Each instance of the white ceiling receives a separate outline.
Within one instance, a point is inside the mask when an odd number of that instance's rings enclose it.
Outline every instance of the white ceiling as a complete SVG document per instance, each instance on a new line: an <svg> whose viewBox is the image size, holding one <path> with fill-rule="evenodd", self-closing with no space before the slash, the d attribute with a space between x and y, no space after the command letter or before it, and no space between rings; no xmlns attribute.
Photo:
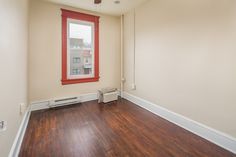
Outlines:
<svg viewBox="0 0 236 157"><path fill-rule="evenodd" d="M89 10L107 14L114 15L120 15L140 5L146 1L148 0L120 0L120 4L115 4L114 1L116 0L102 0L102 3L98 5L96 5L94 4L94 0L45 0L48 1L61 4L79 8Z"/></svg>

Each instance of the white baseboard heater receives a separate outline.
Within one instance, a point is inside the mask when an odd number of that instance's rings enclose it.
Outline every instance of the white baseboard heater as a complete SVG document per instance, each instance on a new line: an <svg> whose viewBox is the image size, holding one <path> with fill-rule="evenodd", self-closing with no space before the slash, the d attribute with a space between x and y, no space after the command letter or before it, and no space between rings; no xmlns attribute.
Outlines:
<svg viewBox="0 0 236 157"><path fill-rule="evenodd" d="M118 92L116 91L114 92L112 92L103 94L103 102L106 103L111 102L117 100L118 100Z"/></svg>
<svg viewBox="0 0 236 157"><path fill-rule="evenodd" d="M49 107L57 107L62 106L69 105L77 103L81 102L80 101L79 97L67 97L69 98L65 98L59 99L51 100L49 104Z"/></svg>

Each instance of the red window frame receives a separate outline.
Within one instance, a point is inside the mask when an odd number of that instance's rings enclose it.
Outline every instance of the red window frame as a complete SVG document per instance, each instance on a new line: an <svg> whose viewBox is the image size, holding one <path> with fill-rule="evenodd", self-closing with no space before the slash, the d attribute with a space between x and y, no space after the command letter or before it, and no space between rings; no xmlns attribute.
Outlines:
<svg viewBox="0 0 236 157"><path fill-rule="evenodd" d="M91 82L95 82L99 81L99 16L96 16L82 13L68 10L64 9L61 9L62 13L61 16L62 14L62 81L61 79L62 85L81 83ZM91 22L95 23L94 24L94 68L94 77L88 78L73 79L69 79L67 76L67 20L68 18L73 19Z"/></svg>

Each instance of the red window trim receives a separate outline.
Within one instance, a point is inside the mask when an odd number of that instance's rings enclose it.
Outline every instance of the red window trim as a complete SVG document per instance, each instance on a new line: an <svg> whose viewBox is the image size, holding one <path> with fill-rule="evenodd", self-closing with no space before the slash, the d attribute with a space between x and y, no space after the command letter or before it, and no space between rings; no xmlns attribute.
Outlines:
<svg viewBox="0 0 236 157"><path fill-rule="evenodd" d="M61 9L62 13L62 81L61 79L62 85L81 83L91 82L95 82L99 81L99 16L96 16L82 13L68 10L64 9ZM95 26L94 29L94 40L95 45L94 52L94 67L95 65L94 73L95 71L94 77L90 78L74 79L68 79L67 76L67 20L68 18L86 21L93 22Z"/></svg>

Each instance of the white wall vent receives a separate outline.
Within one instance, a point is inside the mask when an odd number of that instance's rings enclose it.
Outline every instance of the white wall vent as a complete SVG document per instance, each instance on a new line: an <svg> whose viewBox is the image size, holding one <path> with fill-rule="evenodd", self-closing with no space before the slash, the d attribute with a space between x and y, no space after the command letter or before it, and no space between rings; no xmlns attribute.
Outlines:
<svg viewBox="0 0 236 157"><path fill-rule="evenodd" d="M79 97L69 97L67 98L57 99L50 101L49 107L55 107L67 105L78 103L80 102L80 101Z"/></svg>

